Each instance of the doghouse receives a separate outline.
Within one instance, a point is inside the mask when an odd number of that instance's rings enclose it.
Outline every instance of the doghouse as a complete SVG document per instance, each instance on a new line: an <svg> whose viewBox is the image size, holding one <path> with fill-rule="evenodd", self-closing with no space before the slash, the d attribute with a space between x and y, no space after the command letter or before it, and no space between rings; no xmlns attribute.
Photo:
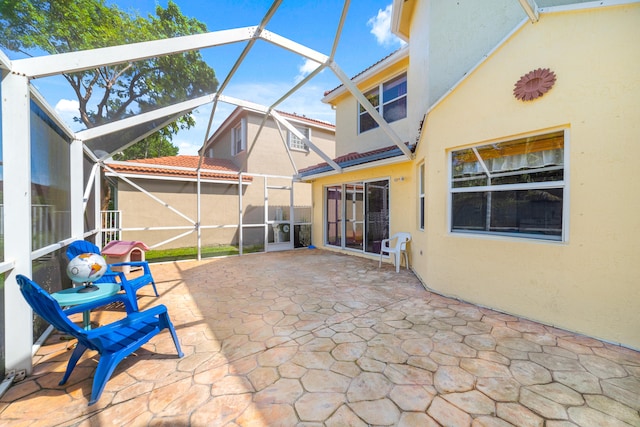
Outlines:
<svg viewBox="0 0 640 427"><path fill-rule="evenodd" d="M142 261L145 261L145 252L150 249L147 245L139 241L120 241L116 240L108 243L102 250L102 254L106 256L107 264ZM117 271L121 271L126 274L141 268L140 266L124 266L120 267L112 267L112 270Z"/></svg>

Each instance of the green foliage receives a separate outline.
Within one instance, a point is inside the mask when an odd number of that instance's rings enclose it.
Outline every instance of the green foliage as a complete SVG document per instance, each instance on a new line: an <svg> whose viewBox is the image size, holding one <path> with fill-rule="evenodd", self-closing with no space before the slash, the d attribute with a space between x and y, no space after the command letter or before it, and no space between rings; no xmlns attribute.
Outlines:
<svg viewBox="0 0 640 427"><path fill-rule="evenodd" d="M118 153L113 156L114 160L122 161L123 160L153 158L167 156L174 156L178 154L179 149L167 139L162 137L160 131L146 138L126 149L122 152Z"/></svg>
<svg viewBox="0 0 640 427"><path fill-rule="evenodd" d="M205 24L193 18L185 17L175 3L169 1L165 9L158 5L155 10L156 16L150 15L146 18L120 10L116 5L106 5L104 0L0 0L0 45L8 49L25 53L44 51L51 54L84 50L202 33L207 31ZM104 66L94 70L65 74L64 77L72 87L79 102L79 115L76 119L89 128L108 123L136 114L215 92L218 84L214 71L203 60L200 53L193 51L129 63ZM146 143L146 147L174 147L170 137L181 129L187 129L195 124L189 113L151 137L156 140ZM155 150L139 149L140 153L149 153ZM159 155L169 155L169 151L158 151Z"/></svg>

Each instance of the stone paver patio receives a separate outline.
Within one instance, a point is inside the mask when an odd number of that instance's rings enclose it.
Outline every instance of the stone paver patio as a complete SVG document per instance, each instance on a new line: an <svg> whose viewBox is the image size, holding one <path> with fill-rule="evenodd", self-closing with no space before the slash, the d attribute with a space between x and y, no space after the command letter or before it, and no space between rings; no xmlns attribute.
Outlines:
<svg viewBox="0 0 640 427"><path fill-rule="evenodd" d="M426 291L412 273L404 269L398 274L389 263L378 270L376 261L318 250L303 250L194 262L173 263L151 266L161 297L154 297L148 286L138 292L141 308L161 303L167 305L186 356L178 360L169 334L164 332L119 365L97 404L87 407L96 362L94 353L82 358L66 385L58 387L74 342L53 333L35 356L34 374L14 386L0 399L0 425L23 426L158 426L438 426L640 426L640 356L638 352L450 299ZM93 313L93 321L104 323L124 315L120 307L109 307Z"/></svg>

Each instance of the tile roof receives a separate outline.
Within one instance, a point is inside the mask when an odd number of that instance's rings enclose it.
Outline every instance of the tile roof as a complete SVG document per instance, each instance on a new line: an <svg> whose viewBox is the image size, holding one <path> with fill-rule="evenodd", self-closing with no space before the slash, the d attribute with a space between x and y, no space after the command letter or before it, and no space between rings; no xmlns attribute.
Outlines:
<svg viewBox="0 0 640 427"><path fill-rule="evenodd" d="M196 168L199 161L199 156L183 155L144 159L139 159L120 162L107 163L108 166L117 172L129 174L145 175L171 177L196 178L196 172L187 170L175 169L168 169L164 167ZM208 179L237 181L239 169L231 160L211 158L204 157L201 169L201 178ZM251 177L243 177L243 180L251 181ZM163 166L161 168L152 166Z"/></svg>
<svg viewBox="0 0 640 427"><path fill-rule="evenodd" d="M368 163L380 160L396 157L403 156L404 154L400 148L395 145L389 146L361 153L357 152L352 152L333 159L339 166L344 168ZM315 165L299 170L299 175L302 177L313 175L325 172L332 171L333 169L328 163L325 162ZM410 150L412 151L416 148L407 144Z"/></svg>

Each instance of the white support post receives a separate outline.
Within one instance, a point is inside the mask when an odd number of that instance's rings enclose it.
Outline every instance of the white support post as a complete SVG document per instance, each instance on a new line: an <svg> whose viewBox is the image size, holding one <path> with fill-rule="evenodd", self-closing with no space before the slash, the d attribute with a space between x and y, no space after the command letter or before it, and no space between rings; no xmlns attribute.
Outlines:
<svg viewBox="0 0 640 427"><path fill-rule="evenodd" d="M238 176L238 186L239 204L238 233L239 255L243 255L243 175L241 171Z"/></svg>
<svg viewBox="0 0 640 427"><path fill-rule="evenodd" d="M289 189L290 198L289 209L290 207L289 218L289 241L291 245L291 248L295 248L295 228L294 207L294 182L293 177L290 182L290 191Z"/></svg>
<svg viewBox="0 0 640 427"><path fill-rule="evenodd" d="M263 180L263 188L264 210L264 217L263 221L264 225L264 251L267 252L268 246L268 241L269 223L268 225L269 218L268 214L269 214L268 186L268 177L264 175Z"/></svg>
<svg viewBox="0 0 640 427"><path fill-rule="evenodd" d="M102 172L100 167L94 177L94 200L95 222L95 229L97 230L97 234L95 236L95 244L100 248L102 248L102 233L103 229L101 207L102 194L101 185L101 180Z"/></svg>
<svg viewBox="0 0 640 427"><path fill-rule="evenodd" d="M5 369L25 370L29 375L32 370L33 327L32 310L23 297L17 284L16 277L20 273L32 279L31 251L32 247L31 209L31 178L30 99L29 82L26 77L12 73L2 74L1 89L3 169L4 205L12 207L4 210L4 260L14 260L15 267L5 273L4 317L5 344Z"/></svg>
<svg viewBox="0 0 640 427"><path fill-rule="evenodd" d="M83 162L84 164L83 143L79 140L72 140L70 148L70 200L71 222L71 236L75 239L83 239L84 233L84 190L83 186L84 180Z"/></svg>
<svg viewBox="0 0 640 427"><path fill-rule="evenodd" d="M197 171L196 206L196 221L197 243L197 259L199 262L202 258L201 243L201 226L202 222L201 213L201 170L199 167Z"/></svg>

